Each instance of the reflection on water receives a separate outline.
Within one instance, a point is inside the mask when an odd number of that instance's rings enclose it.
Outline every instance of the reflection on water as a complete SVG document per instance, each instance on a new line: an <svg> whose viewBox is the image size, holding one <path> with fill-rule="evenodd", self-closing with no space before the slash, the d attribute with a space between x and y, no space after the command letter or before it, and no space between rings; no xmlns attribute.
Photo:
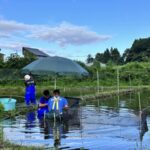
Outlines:
<svg viewBox="0 0 150 150"><path fill-rule="evenodd" d="M4 137L5 140L9 140L13 143L24 145L41 146L47 148L52 148L52 147L64 149L75 149L84 147L86 149L97 150L102 149L100 150L116 149L114 150L143 149L150 149L150 134L149 130L150 122L150 118L147 114L143 113L140 121L140 113L138 109L138 98L136 94L132 95L119 97L119 103L118 98L114 97L110 99L104 100L96 100L88 102L83 106L79 108L70 110L73 116L70 120L63 123L56 123L42 120L38 120L35 112L29 112L24 116L19 116L14 120L6 120L0 123L3 127ZM141 102L142 108L146 108L145 103L148 107L149 103L149 92L141 94Z"/></svg>

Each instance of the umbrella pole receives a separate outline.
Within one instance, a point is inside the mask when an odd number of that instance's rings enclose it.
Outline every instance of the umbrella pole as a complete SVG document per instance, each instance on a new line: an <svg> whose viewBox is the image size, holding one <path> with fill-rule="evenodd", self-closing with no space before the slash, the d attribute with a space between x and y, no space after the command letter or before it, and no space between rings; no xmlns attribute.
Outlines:
<svg viewBox="0 0 150 150"><path fill-rule="evenodd" d="M57 80L55 76L54 83L54 89L58 88L57 87Z"/></svg>

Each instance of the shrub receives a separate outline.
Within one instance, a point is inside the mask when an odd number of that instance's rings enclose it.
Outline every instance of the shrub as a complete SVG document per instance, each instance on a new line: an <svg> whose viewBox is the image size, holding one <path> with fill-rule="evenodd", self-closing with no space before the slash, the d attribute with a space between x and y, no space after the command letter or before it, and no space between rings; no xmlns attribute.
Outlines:
<svg viewBox="0 0 150 150"><path fill-rule="evenodd" d="M0 102L0 115L2 115L4 111L4 107Z"/></svg>

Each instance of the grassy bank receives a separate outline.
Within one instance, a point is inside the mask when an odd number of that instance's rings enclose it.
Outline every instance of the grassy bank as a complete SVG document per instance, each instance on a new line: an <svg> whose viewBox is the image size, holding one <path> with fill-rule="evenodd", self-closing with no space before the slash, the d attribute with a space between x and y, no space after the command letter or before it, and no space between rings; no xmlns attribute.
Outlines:
<svg viewBox="0 0 150 150"><path fill-rule="evenodd" d="M113 94L111 93L118 94L118 88L116 86L106 87L99 87L99 91L96 87L89 86L91 87L67 87L69 88L58 87L61 91L61 95L64 96L69 96L82 98L90 97L92 99L96 97L103 98L105 96L110 96ZM9 86L10 87L1 87L0 90L0 97L11 97L17 99L17 103L25 102L24 101L24 87L20 86L13 87ZM119 87L120 95L122 92L120 91L130 91L130 90L134 91L134 90L146 88L147 89L149 88L150 90L150 86L121 86ZM44 89L49 89L52 95L52 92L54 88L50 86L37 86L36 88L37 93L36 91L37 101L40 96L41 96Z"/></svg>

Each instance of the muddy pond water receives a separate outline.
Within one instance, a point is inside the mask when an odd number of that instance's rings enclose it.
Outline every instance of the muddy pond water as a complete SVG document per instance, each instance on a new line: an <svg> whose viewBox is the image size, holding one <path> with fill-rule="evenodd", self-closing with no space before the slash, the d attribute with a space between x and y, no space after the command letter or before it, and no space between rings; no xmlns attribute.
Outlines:
<svg viewBox="0 0 150 150"><path fill-rule="evenodd" d="M146 90L147 91L138 92L136 93L118 97L112 97L108 99L101 99L88 101L84 101L80 107L73 110L74 112L74 117L70 119L67 123L54 123L54 122L38 120L36 112L30 111L24 115L18 116L14 119L9 119L1 121L0 124L3 131L3 136L4 140L9 141L15 144L31 146L43 147L43 149L49 149L53 148L60 149L66 149L70 150L77 149L102 150L108 150L112 149L119 150L128 150L137 149L141 150L150 149L150 118L147 106L150 106L150 91ZM142 125L139 108L140 110L139 104L141 105L141 109L145 109L146 113L148 113L143 124Z"/></svg>

